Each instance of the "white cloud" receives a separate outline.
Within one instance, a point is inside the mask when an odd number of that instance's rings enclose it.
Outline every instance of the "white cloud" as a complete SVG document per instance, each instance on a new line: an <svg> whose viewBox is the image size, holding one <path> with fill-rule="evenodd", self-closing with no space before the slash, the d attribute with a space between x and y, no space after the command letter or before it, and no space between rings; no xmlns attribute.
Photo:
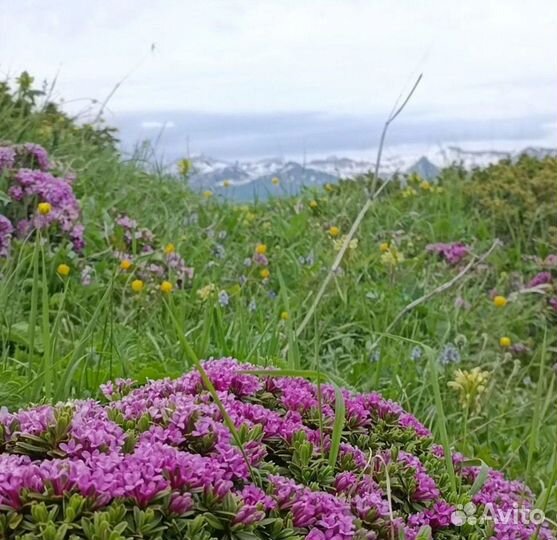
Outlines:
<svg viewBox="0 0 557 540"><path fill-rule="evenodd" d="M164 122L160 121L142 121L141 123L141 127L145 129L152 129L171 128L175 127L175 123L172 121L168 121Z"/></svg>
<svg viewBox="0 0 557 540"><path fill-rule="evenodd" d="M0 73L15 75L24 68L40 79L58 76L57 93L70 101L86 97L103 100L119 80L125 79L108 105L112 111L177 109L222 112L254 112L315 110L336 113L384 113L411 77L423 70L425 77L408 111L409 116L483 118L555 113L557 41L553 38L557 27L557 3L553 0L432 0L279 0L260 2L253 0L168 0L160 3L149 0L119 0L95 2L24 0L3 0L0 28Z"/></svg>

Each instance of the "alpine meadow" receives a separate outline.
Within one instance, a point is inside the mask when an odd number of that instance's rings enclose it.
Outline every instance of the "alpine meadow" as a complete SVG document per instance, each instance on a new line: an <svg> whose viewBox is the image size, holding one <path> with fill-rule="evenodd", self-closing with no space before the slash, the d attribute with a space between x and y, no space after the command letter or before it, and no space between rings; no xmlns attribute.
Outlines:
<svg viewBox="0 0 557 540"><path fill-rule="evenodd" d="M555 539L557 515L557 157L527 154L469 171L455 163L430 180L411 172L387 180L370 173L288 194L283 177L274 177L265 198L247 203L234 200L234 185L224 183L221 190L197 190L188 184L193 165L186 154L175 169L163 165L143 146L130 156L119 150L118 132L100 119L77 122L24 74L0 87L0 539L93 540L154 539L301 540ZM358 214L367 200L370 208L358 223Z"/></svg>

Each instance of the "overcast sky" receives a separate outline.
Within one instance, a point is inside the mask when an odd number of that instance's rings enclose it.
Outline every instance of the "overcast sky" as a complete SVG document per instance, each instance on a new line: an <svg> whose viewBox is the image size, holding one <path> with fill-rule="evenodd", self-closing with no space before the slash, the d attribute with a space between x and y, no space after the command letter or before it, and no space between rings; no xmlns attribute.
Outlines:
<svg viewBox="0 0 557 540"><path fill-rule="evenodd" d="M56 92L74 111L85 105L84 98L104 99L118 81L126 78L108 105L118 124L121 118L140 118L143 112L160 112L160 119L169 122L167 111L237 114L316 113L349 117L385 115L400 92L423 70L424 80L405 115L408 121L507 121L537 117L542 129L554 127L557 114L557 0L183 0L0 0L0 77L13 76L25 68L40 80L58 78ZM152 128L158 124L158 115L148 114Z"/></svg>

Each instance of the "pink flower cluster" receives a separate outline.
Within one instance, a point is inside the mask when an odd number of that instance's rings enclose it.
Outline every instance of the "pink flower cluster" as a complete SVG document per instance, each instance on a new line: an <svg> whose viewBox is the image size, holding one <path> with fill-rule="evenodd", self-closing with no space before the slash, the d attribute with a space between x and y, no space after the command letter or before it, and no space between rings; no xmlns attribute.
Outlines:
<svg viewBox="0 0 557 540"><path fill-rule="evenodd" d="M226 359L204 362L204 367L243 442L240 449L196 370L176 380L162 379L137 388L131 380L118 380L101 387L108 403L87 400L10 412L0 410L0 512L30 513L29 504L37 494L58 505L73 492L88 498L92 515L121 500L129 509L155 507L165 516L160 526L166 527L174 519L210 513L227 516L223 527L248 532L251 538L271 538L270 527L276 521L294 529L295 538L314 540L350 540L404 538L414 540L426 526L444 538L469 538L450 521L458 494L448 492L442 452L431 440L431 434L418 420L378 394L355 394L343 390L346 411L343 438L335 468L327 464L335 415L335 388L323 384L319 395L316 386L305 379L251 375L252 365ZM473 499L477 505L493 504L502 510L517 502L532 505L532 494L520 483L507 481L500 473L492 471L486 484ZM520 524L497 528L493 539L529 539L533 530ZM463 494L474 481L479 471L473 468L462 469ZM323 432L315 421L320 401L323 418ZM544 525L539 539L555 539Z"/></svg>
<svg viewBox="0 0 557 540"><path fill-rule="evenodd" d="M48 230L49 233L62 235L70 239L75 251L80 252L84 247L83 228L79 203L73 191L72 183L74 179L73 174L62 177L55 176L50 172L52 167L45 149L38 145L28 144L0 147L0 174L6 174L9 186L8 193L11 200L8 207L8 212L19 236L25 237L35 230ZM7 227L0 225L0 255L7 251L10 239L5 232ZM50 203L52 210L46 215L39 214L36 209L39 202Z"/></svg>
<svg viewBox="0 0 557 540"><path fill-rule="evenodd" d="M438 254L440 256L448 263L452 265L458 265L470 252L469 246L459 243L437 243L433 244L429 244L425 247L427 252Z"/></svg>

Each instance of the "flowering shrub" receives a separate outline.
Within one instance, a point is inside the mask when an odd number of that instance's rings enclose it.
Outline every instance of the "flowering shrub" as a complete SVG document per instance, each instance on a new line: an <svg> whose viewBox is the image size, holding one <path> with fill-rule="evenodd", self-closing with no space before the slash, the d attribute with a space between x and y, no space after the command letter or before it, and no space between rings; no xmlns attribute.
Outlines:
<svg viewBox="0 0 557 540"><path fill-rule="evenodd" d="M509 236L512 230L527 224L536 238L543 229L543 224L554 224L557 219L557 212L554 202L554 194L557 189L557 159L550 157L539 160L524 154L515 163L505 160L482 169L475 169L469 181L465 183L464 193L470 205L477 207L491 218L498 236ZM550 226L553 245L555 245L555 226Z"/></svg>
<svg viewBox="0 0 557 540"><path fill-rule="evenodd" d="M80 207L72 187L74 176L56 177L52 173L53 166L45 149L36 144L26 144L0 147L0 179L4 179L1 183L7 183L7 214L11 219L10 224L20 237L25 237L35 230L47 230L52 235L58 235L69 238L75 251L80 252L84 246ZM6 256L11 237L11 232L6 224L8 217L2 216L4 225L0 225L0 256ZM41 204L48 204L48 211L41 212L36 209Z"/></svg>
<svg viewBox="0 0 557 540"><path fill-rule="evenodd" d="M531 524L501 524L478 521L463 524L454 519L456 509L470 503L504 512L520 507L532 508L532 494L520 482L509 482L498 472L490 471L485 482L475 494L470 493L480 469L468 466L457 453L452 457L457 471L458 493L451 489L442 449L433 443L430 431L398 405L375 394L353 394L344 390L345 422L337 460L333 467L328 459L335 416L335 388L323 384L319 395L316 386L303 379L245 374L255 367L227 359L205 362L204 367L236 428L241 447L237 446L209 392L205 390L198 372L191 372L176 380L159 380L137 388L131 380L119 380L101 387L107 401L103 404L90 400L41 406L13 413L0 412L0 538L113 539L142 538L318 540L464 538L529 539L537 528ZM543 525L538 538L548 540L555 536Z"/></svg>

